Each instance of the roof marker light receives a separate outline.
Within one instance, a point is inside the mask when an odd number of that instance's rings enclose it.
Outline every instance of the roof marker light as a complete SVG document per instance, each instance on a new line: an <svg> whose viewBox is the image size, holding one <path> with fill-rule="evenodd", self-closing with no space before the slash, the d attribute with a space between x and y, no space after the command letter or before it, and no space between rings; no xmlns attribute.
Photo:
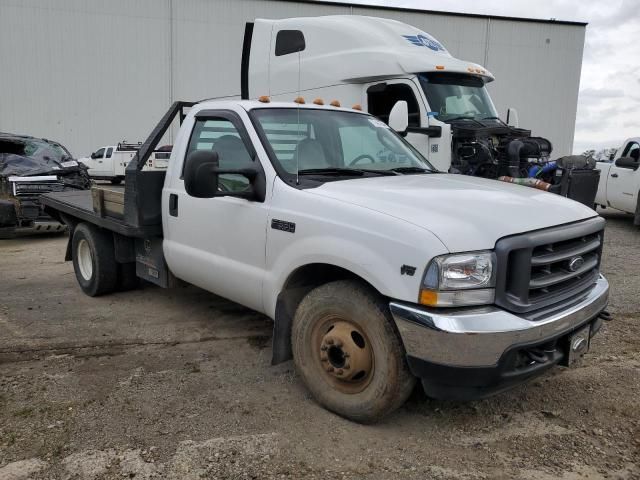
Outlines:
<svg viewBox="0 0 640 480"><path fill-rule="evenodd" d="M258 101L262 103L270 103L270 99L269 96L263 95L258 98Z"/></svg>
<svg viewBox="0 0 640 480"><path fill-rule="evenodd" d="M313 104L318 105L324 105L324 101L320 98L317 98L313 100Z"/></svg>
<svg viewBox="0 0 640 480"><path fill-rule="evenodd" d="M335 100L331 101L330 105L334 107L340 107L341 105L339 101L338 100Z"/></svg>
<svg viewBox="0 0 640 480"><path fill-rule="evenodd" d="M472 73L474 72L474 68L472 67L468 67L467 70Z"/></svg>
<svg viewBox="0 0 640 480"><path fill-rule="evenodd" d="M356 104L352 106L352 108L353 110L362 111L362 106L360 104Z"/></svg>
<svg viewBox="0 0 640 480"><path fill-rule="evenodd" d="M445 68L445 66L441 65L437 65L435 66L436 70L444 70Z"/></svg>
<svg viewBox="0 0 640 480"><path fill-rule="evenodd" d="M299 96L294 99L294 103L301 104L305 104L305 101L303 97Z"/></svg>

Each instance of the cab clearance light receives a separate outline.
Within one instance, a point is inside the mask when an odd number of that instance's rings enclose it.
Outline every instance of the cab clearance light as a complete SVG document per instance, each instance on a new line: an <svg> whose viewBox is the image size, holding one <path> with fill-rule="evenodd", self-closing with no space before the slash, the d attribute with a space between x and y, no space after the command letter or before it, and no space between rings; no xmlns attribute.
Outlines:
<svg viewBox="0 0 640 480"><path fill-rule="evenodd" d="M339 101L338 100L335 100L331 101L330 105L334 107L340 107L341 105Z"/></svg>
<svg viewBox="0 0 640 480"><path fill-rule="evenodd" d="M295 98L294 103L301 104L305 104L305 101L303 97L299 96Z"/></svg>
<svg viewBox="0 0 640 480"><path fill-rule="evenodd" d="M475 71L473 67L468 67L467 70L472 73Z"/></svg>
<svg viewBox="0 0 640 480"><path fill-rule="evenodd" d="M356 104L352 106L352 108L353 110L362 111L362 106L360 104Z"/></svg>
<svg viewBox="0 0 640 480"><path fill-rule="evenodd" d="M320 98L317 98L313 100L313 104L318 105L324 105L324 101Z"/></svg>
<svg viewBox="0 0 640 480"><path fill-rule="evenodd" d="M435 66L436 70L444 70L445 68L445 66L441 65L437 65Z"/></svg>
<svg viewBox="0 0 640 480"><path fill-rule="evenodd" d="M269 96L260 96L258 99L259 102L264 103L270 103L270 99Z"/></svg>

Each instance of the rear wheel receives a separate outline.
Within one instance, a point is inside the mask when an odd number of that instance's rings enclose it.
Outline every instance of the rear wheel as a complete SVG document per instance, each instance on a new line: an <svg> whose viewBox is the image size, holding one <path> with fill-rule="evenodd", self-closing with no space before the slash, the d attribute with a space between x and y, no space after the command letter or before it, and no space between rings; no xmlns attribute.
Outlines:
<svg viewBox="0 0 640 480"><path fill-rule="evenodd" d="M110 180L111 184L115 185L119 185L121 183L122 179L123 178L117 177L115 177Z"/></svg>
<svg viewBox="0 0 640 480"><path fill-rule="evenodd" d="M377 295L365 286L353 281L337 281L317 287L303 299L295 314L292 332L292 348L297 371L317 401L326 408L349 419L364 423L374 422L401 406L413 390L416 380L411 374L406 363L404 349L393 325L386 303Z"/></svg>
<svg viewBox="0 0 640 480"><path fill-rule="evenodd" d="M112 292L116 289L118 265L115 260L115 256L112 235L86 223L80 223L74 230L72 240L72 255L75 274L78 282L84 293L90 296L96 296Z"/></svg>

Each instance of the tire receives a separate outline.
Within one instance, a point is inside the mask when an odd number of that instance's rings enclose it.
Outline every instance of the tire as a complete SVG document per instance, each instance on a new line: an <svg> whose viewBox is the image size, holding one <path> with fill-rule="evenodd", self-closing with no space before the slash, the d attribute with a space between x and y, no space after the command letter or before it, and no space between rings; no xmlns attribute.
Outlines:
<svg viewBox="0 0 640 480"><path fill-rule="evenodd" d="M72 256L75 274L78 282L84 293L92 297L110 293L116 289L118 277L118 265L115 260L115 251L111 234L86 223L81 223L73 230L72 245Z"/></svg>
<svg viewBox="0 0 640 480"><path fill-rule="evenodd" d="M295 314L292 327L292 348L296 370L318 403L339 415L360 423L373 423L401 406L411 394L417 379L412 376L406 363L405 352L385 302L380 296L364 285L354 281L335 281L316 288L303 299Z"/></svg>
<svg viewBox="0 0 640 480"><path fill-rule="evenodd" d="M115 177L110 180L110 183L114 185L118 185L122 182L122 178L118 177Z"/></svg>
<svg viewBox="0 0 640 480"><path fill-rule="evenodd" d="M127 291L135 289L139 287L139 279L136 273L136 265L134 261L130 263L121 263L117 265L118 271L118 289L121 291Z"/></svg>

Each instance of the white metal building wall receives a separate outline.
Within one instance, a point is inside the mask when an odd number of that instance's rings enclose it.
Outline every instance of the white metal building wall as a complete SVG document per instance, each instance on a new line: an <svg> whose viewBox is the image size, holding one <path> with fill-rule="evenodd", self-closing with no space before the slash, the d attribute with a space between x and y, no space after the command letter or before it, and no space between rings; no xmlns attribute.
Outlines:
<svg viewBox="0 0 640 480"><path fill-rule="evenodd" d="M244 24L256 18L276 18L341 14L380 16L399 20L429 32L442 42L454 56L484 65L497 77L489 89L501 115L510 107L518 108L521 126L532 129L534 134L550 138L554 144L554 154L569 154L572 149L585 29L583 25L554 22L534 22L488 17L439 14L356 6L274 0L52 0L0 0L0 131L23 133L55 139L63 143L77 156L85 155L99 146L126 139L132 141L143 140L173 99L194 100L216 96L240 94L240 66Z"/></svg>

